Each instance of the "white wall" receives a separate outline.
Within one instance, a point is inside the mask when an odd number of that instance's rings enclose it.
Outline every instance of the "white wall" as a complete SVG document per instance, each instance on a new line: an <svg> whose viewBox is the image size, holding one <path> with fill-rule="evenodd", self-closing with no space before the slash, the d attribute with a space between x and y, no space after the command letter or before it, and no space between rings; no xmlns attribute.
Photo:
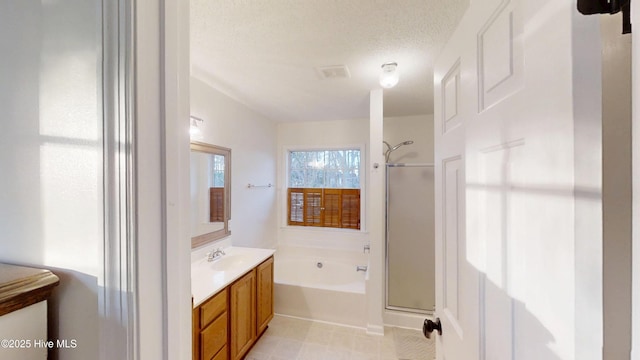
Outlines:
<svg viewBox="0 0 640 360"><path fill-rule="evenodd" d="M615 15L601 15L601 23L603 47L603 118L603 204L604 322L604 359L629 359L631 347L631 169L631 35L622 35L622 13Z"/></svg>
<svg viewBox="0 0 640 360"><path fill-rule="evenodd" d="M367 206L367 220L370 224L367 228L370 234L370 241L371 249L370 260L369 277L366 284L368 318L367 331L371 333L384 334L383 310L384 304L384 235L385 204L384 195L384 179L385 175L383 149L383 93L383 89L375 89L370 92L370 109L369 130L370 154L367 163L367 171L362 172L369 175L367 182L368 199Z"/></svg>
<svg viewBox="0 0 640 360"><path fill-rule="evenodd" d="M408 140L413 140L414 144L403 146L392 152L389 159L389 163L433 163L433 154L434 150L433 141L433 114L398 117L388 117L384 118L383 138L392 146ZM386 146L382 148L386 150Z"/></svg>
<svg viewBox="0 0 640 360"><path fill-rule="evenodd" d="M225 147L231 148L231 218L230 227L233 246L244 246L270 248L276 247L276 188L246 188L249 183L256 185L276 184L276 150L277 128L276 123L255 112L244 105L216 90L204 80L191 77L191 114L205 120L198 123L204 137L199 141Z"/></svg>
<svg viewBox="0 0 640 360"><path fill-rule="evenodd" d="M331 229L322 229L286 226L286 191L287 181L285 172L287 157L286 153L288 148L309 149L327 147L364 146L362 153L366 158L369 146L369 119L355 119L351 120L321 121L317 122L291 122L278 124L278 165L277 169L278 181L278 218L277 223L279 228L278 243L283 244L327 247L360 250L368 239L365 213L361 220L362 231ZM361 167L365 167L367 163L363 157ZM367 171L360 171L364 176L368 176ZM362 194L361 198L366 199L366 193Z"/></svg>
<svg viewBox="0 0 640 360"><path fill-rule="evenodd" d="M78 348L53 350L50 359L98 359L98 304L99 248L102 241L102 158L101 119L99 115L100 61L100 2L71 0L62 2L20 1L3 2L0 6L0 107L2 111L0 137L0 189L0 261L49 268L62 279L49 304L50 315L49 336L56 339L77 339Z"/></svg>

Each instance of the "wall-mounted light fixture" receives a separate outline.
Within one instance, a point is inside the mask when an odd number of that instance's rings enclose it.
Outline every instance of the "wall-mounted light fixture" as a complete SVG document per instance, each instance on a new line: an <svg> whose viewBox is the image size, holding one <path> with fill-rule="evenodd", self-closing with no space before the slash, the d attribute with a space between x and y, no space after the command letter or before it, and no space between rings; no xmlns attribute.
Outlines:
<svg viewBox="0 0 640 360"><path fill-rule="evenodd" d="M399 79L399 75L396 62L392 62L390 63L386 63L382 64L382 71L380 75L380 85L384 88L392 88L398 83Z"/></svg>
<svg viewBox="0 0 640 360"><path fill-rule="evenodd" d="M200 140L202 139L202 133L199 127L198 126L197 122L204 122L204 120L200 118L194 116L190 116L190 137L191 139Z"/></svg>

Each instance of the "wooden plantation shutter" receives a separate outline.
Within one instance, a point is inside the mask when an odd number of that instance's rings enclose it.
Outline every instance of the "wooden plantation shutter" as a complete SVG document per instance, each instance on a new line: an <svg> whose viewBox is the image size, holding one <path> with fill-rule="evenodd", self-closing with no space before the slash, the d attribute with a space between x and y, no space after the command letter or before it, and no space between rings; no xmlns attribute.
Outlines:
<svg viewBox="0 0 640 360"><path fill-rule="evenodd" d="M356 229L360 229L360 189L342 189L341 210L341 227L344 228Z"/></svg>
<svg viewBox="0 0 640 360"><path fill-rule="evenodd" d="M324 189L324 201L323 205L324 211L323 226L328 227L341 227L341 197L342 189Z"/></svg>
<svg viewBox="0 0 640 360"><path fill-rule="evenodd" d="M288 225L329 227L338 228L360 229L360 189L330 189L308 188L288 188Z"/></svg>
<svg viewBox="0 0 640 360"><path fill-rule="evenodd" d="M288 225L297 225L304 226L304 189L298 188L288 188Z"/></svg>
<svg viewBox="0 0 640 360"><path fill-rule="evenodd" d="M322 226L322 189L308 188L304 190L304 217L306 226Z"/></svg>
<svg viewBox="0 0 640 360"><path fill-rule="evenodd" d="M210 187L210 207L209 205L210 212L210 222L224 222L224 187Z"/></svg>

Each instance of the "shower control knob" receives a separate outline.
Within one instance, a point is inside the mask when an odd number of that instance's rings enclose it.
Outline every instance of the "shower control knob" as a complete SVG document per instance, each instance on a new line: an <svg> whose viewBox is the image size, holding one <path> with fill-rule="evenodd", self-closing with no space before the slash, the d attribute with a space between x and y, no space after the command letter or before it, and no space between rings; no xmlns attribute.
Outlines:
<svg viewBox="0 0 640 360"><path fill-rule="evenodd" d="M438 335L442 335L442 329L441 322L439 318L435 318L435 322L429 319L425 319L423 327L423 333L426 338L431 339L431 335L433 331L437 330L438 331Z"/></svg>

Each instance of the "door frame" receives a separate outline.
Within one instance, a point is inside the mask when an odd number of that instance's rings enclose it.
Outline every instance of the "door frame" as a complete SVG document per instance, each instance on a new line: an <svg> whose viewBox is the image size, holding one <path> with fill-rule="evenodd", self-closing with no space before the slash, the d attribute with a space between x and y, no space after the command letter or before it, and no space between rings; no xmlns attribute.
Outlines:
<svg viewBox="0 0 640 360"><path fill-rule="evenodd" d="M181 171L189 162L189 2L178 0L128 0L106 1L102 0L103 65L102 70L103 86L100 94L103 98L104 164L104 221L105 231L100 262L102 272L99 281L99 359L189 359L192 353L190 267L191 248L187 216L189 212L189 171Z"/></svg>
<svg viewBox="0 0 640 360"><path fill-rule="evenodd" d="M99 91L101 98L103 149L103 224L104 234L100 250L101 264L98 287L99 343L97 351L100 359L139 359L139 340L137 276L138 263L136 253L137 244L136 229L136 168L134 100L134 46L132 26L134 22L134 0L102 1L102 33L102 62L101 73L102 87Z"/></svg>
<svg viewBox="0 0 640 360"><path fill-rule="evenodd" d="M632 61L632 192L633 196L632 205L632 214L640 214L640 64L636 61ZM632 216L632 330L632 341L631 360L640 359L640 216ZM640 11L640 1L635 0L632 4L632 12L631 10L632 23L636 24L636 28L632 35L632 58L640 59Z"/></svg>

